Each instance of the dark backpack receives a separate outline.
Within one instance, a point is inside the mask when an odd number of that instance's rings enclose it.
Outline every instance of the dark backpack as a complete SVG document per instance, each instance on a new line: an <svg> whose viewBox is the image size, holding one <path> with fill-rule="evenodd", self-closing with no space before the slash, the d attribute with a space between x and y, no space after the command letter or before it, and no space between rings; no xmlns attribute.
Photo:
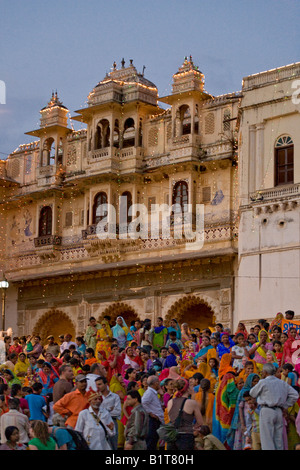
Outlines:
<svg viewBox="0 0 300 470"><path fill-rule="evenodd" d="M90 450L89 446L88 445L81 432L77 431L74 430L74 429L59 427L54 426L56 427L53 427L53 435L55 439L55 433L57 429L63 429L67 431L71 436L73 440L75 446L75 450Z"/></svg>

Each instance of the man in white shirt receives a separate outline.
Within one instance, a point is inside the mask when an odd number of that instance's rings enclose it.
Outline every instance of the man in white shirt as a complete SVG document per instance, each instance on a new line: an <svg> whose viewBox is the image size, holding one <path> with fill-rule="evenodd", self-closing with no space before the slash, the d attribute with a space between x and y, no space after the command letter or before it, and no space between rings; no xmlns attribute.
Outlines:
<svg viewBox="0 0 300 470"><path fill-rule="evenodd" d="M6 352L5 343L2 337L0 337L0 365L5 363L6 359Z"/></svg>
<svg viewBox="0 0 300 470"><path fill-rule="evenodd" d="M164 413L161 402L158 396L158 392L160 392L162 397L163 391L161 390L159 378L154 375L147 378L148 388L142 397L142 405L144 409L149 416L149 430L147 438L146 437L147 450L156 450L159 437L157 431L161 424L164 424Z"/></svg>
<svg viewBox="0 0 300 470"><path fill-rule="evenodd" d="M64 342L60 345L60 354L61 354L67 349L69 349L70 345L75 345L73 346L77 347L76 343L72 341L71 342L72 336L71 334L66 334L64 338Z"/></svg>
<svg viewBox="0 0 300 470"><path fill-rule="evenodd" d="M87 387L86 391L88 392L88 391L92 390L96 392L97 391L97 387L95 382L97 378L102 377L106 377L107 373L107 372L104 366L99 363L95 363L91 365L91 367L90 372L86 375L87 383Z"/></svg>
<svg viewBox="0 0 300 470"><path fill-rule="evenodd" d="M121 401L119 395L110 391L107 383L107 379L104 377L98 377L95 381L96 387L98 392L100 392L102 398L101 409L106 409L110 414L114 422L115 431L115 435L110 437L109 441L112 447L112 450L118 450L118 424L117 420L121 420Z"/></svg>
<svg viewBox="0 0 300 470"><path fill-rule="evenodd" d="M19 409L20 402L18 398L14 397L9 399L8 402L9 411L1 415L0 422L1 443L6 443L5 430L8 426L15 426L19 429L20 437L19 442L24 444L29 442L29 421L28 417L24 414L18 411Z"/></svg>
<svg viewBox="0 0 300 470"><path fill-rule="evenodd" d="M271 363L263 364L262 375L263 378L250 390L250 396L256 399L257 403L261 407L259 420L260 426L260 434L262 450L284 450L283 441L283 415L286 409L292 406L298 400L299 396L298 392L284 381L275 377L276 369Z"/></svg>

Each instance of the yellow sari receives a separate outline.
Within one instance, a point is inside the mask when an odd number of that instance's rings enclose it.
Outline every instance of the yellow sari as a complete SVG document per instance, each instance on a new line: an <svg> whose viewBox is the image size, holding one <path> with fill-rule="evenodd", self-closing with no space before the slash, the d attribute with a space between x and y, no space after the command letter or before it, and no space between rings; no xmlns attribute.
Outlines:
<svg viewBox="0 0 300 470"><path fill-rule="evenodd" d="M96 345L95 356L98 361L98 355L97 357L98 352L102 350L106 353L107 358L110 354L110 349L112 336L112 332L108 322L107 320L102 320L101 324L101 328L97 330L96 341ZM105 328L102 326L105 325Z"/></svg>
<svg viewBox="0 0 300 470"><path fill-rule="evenodd" d="M26 357L25 361L21 361L19 356L25 353L20 353L18 357L19 357L17 362L16 363L14 368L14 372L15 376L19 379L22 385L23 385L24 382L26 378L28 369L30 366L29 360ZM20 376L18 374L25 374Z"/></svg>

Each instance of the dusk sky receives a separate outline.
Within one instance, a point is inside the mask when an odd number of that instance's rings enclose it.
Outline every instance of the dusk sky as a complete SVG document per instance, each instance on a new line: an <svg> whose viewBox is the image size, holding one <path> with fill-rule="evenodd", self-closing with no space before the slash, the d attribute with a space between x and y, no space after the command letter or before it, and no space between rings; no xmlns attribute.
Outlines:
<svg viewBox="0 0 300 470"><path fill-rule="evenodd" d="M300 61L299 45L300 0L153 0L148 2L140 0L87 0L52 0L48 2L40 0L0 0L0 80L6 83L6 104L0 104L0 158L4 158L22 143L30 142L33 138L23 134L39 127L40 109L46 105L55 89L65 106L70 110L70 116L75 116L74 111L86 106L87 95L111 68L115 60L119 68L123 56L128 66L131 58L139 73L145 65L145 77L155 83L161 97L171 92L172 74L176 72L186 56L192 55L194 62L205 75L205 88L207 92L216 95L240 90L243 77L252 74ZM74 122L75 129L80 124Z"/></svg>

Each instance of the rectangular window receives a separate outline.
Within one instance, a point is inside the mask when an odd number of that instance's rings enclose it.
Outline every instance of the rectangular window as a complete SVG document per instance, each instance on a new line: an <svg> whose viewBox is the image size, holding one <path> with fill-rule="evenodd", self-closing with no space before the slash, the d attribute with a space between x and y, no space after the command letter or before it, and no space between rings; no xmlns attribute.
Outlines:
<svg viewBox="0 0 300 470"><path fill-rule="evenodd" d="M294 157L293 152L294 146L288 147L275 149L275 185L293 184L294 180Z"/></svg>
<svg viewBox="0 0 300 470"><path fill-rule="evenodd" d="M211 187L203 187L202 190L202 203L210 203L211 201Z"/></svg>
<svg viewBox="0 0 300 470"><path fill-rule="evenodd" d="M84 226L84 215L85 211L83 210L81 210L80 225L83 226Z"/></svg>
<svg viewBox="0 0 300 470"><path fill-rule="evenodd" d="M65 217L65 226L67 227L71 227L73 224L73 212L69 211L70 212L66 212Z"/></svg>
<svg viewBox="0 0 300 470"><path fill-rule="evenodd" d="M149 197L148 200L148 213L151 213L151 206L156 204L156 197Z"/></svg>

